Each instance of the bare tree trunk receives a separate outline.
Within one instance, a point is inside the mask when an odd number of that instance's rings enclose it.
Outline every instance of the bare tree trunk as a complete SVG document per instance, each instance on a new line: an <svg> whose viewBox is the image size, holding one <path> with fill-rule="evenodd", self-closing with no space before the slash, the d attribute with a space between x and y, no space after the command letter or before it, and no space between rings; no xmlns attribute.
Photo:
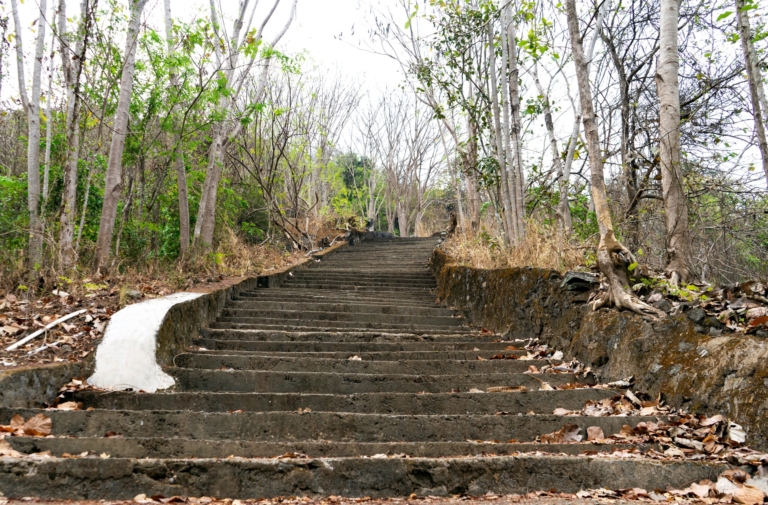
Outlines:
<svg viewBox="0 0 768 505"><path fill-rule="evenodd" d="M53 125L51 109L52 103L52 84L54 73L54 46L56 33L52 29L48 79L48 89L46 97L46 109L45 113L46 125L46 143L44 159L44 169L42 193L42 212L44 215L49 192L49 185L51 154L51 145L52 141ZM52 6L52 14L55 14L54 6ZM0 79L2 75L0 72Z"/></svg>
<svg viewBox="0 0 768 505"><path fill-rule="evenodd" d="M500 16L500 28L502 55L502 81L501 85L502 97L501 109L502 113L502 127L505 158L506 182L510 197L511 211L511 218L513 222L514 237L510 239L513 244L518 244L522 236L521 223L519 212L516 171L516 156L517 152L512 150L512 128L510 124L510 111L513 107L510 98L510 85L504 81L509 72L509 83L512 79L511 74L510 54L508 50L506 9L502 9Z"/></svg>
<svg viewBox="0 0 768 505"><path fill-rule="evenodd" d="M105 270L109 258L119 198L122 187L122 159L127 133L132 89L135 71L135 63L137 44L142 12L148 0L130 0L131 14L128 30L126 35L125 56L122 72L118 102L113 129L113 133L106 176L106 184L95 258L95 268L99 271Z"/></svg>
<svg viewBox="0 0 768 505"><path fill-rule="evenodd" d="M42 244L43 240L42 225L39 213L41 191L40 182L40 105L42 60L44 48L45 31L47 23L45 16L47 8L47 0L39 0L39 13L37 21L37 31L35 52L33 64L31 97L27 95L23 58L22 27L19 17L18 0L11 0L16 36L17 68L20 95L27 118L28 126L27 167L28 189L29 236L27 261L29 269L36 270L40 267L42 259Z"/></svg>
<svg viewBox="0 0 768 505"><path fill-rule="evenodd" d="M606 280L607 290L600 299L591 304L594 309L613 304L619 308L625 308L647 316L660 316L664 314L639 300L630 290L628 278L628 267L633 260L632 253L615 239L605 187L603 163L599 137L593 105L587 58L585 56L576 9L575 0L566 0L566 7L569 31L575 66L591 172L592 194L600 232L600 241L597 253L598 265Z"/></svg>
<svg viewBox="0 0 768 505"><path fill-rule="evenodd" d="M66 36L67 31L66 0L60 0L58 16L58 21L62 63L67 90L66 145L67 145L64 173L64 191L62 197L62 209L60 217L61 226L59 244L59 253L62 268L66 270L74 265L77 252L73 246L75 221L77 212L76 205L76 195L79 159L80 125L79 117L80 103L79 91L82 68L85 58L91 21L98 0L91 5L88 0L83 0L80 7L81 18L76 35L77 41L74 50Z"/></svg>
<svg viewBox="0 0 768 505"><path fill-rule="evenodd" d="M182 134L178 121L174 121L174 126L175 136L174 141L175 145L174 160L177 177L177 184L179 215L179 225L180 253L183 258L188 252L190 244L190 225L187 180L183 154L182 141ZM170 3L170 0L164 0L166 36L169 57L173 55L175 40L173 36L173 28ZM180 91L177 72L172 72L170 76L171 86L178 95Z"/></svg>
<svg viewBox="0 0 768 505"><path fill-rule="evenodd" d="M768 143L765 130L765 115L768 111L763 108L763 101L764 95L761 72L757 60L747 10L745 10L745 0L735 0L737 27L740 37L748 80L756 133L764 172L768 182Z"/></svg>
<svg viewBox="0 0 768 505"><path fill-rule="evenodd" d="M230 139L238 135L243 125L239 120L232 126L224 123L219 127L209 154L209 162L194 233L193 242L202 249L206 249L212 245L215 226L215 218L218 184L222 174L224 153ZM241 0L239 13L234 23L231 37L219 35L220 28L216 6L211 0L211 21L218 40L215 44L219 61L226 56L222 73L232 91L229 96L223 97L220 108L224 114L228 114L236 104L246 78L255 61L258 50L244 66L238 77L235 76L238 60L246 40L250 40L248 35L241 40L240 33L243 27L248 34L256 5L254 5L248 25L243 23L250 0ZM294 0L288 21L272 42L272 48L280 40L292 23L296 13L297 0ZM265 27L281 0L275 0L272 7L257 31L257 42L261 41ZM254 96L259 97L266 83L266 65L260 78L260 90ZM224 45L227 50L227 55L220 54L219 43Z"/></svg>
<svg viewBox="0 0 768 505"><path fill-rule="evenodd" d="M505 237L506 242L514 245L517 235L512 214L514 210L511 204L511 192L508 183L505 155L503 144L503 139L506 135L502 130L500 119L501 114L498 97L498 87L496 79L496 63L494 43L494 36L493 23L488 23L490 92L492 101L492 109L495 145L500 175L500 193L502 212L502 221L504 225Z"/></svg>
<svg viewBox="0 0 768 505"><path fill-rule="evenodd" d="M680 142L680 107L678 75L679 62L678 39L679 5L678 0L662 0L660 10L660 51L657 65L656 82L660 104L659 109L660 161L666 228L667 266L666 271L673 285L688 281L691 243L689 227L687 202L683 184Z"/></svg>
<svg viewBox="0 0 768 505"><path fill-rule="evenodd" d="M504 46L507 50L507 60L509 67L509 90L510 94L509 103L511 115L511 137L513 150L512 157L513 162L514 196L513 200L516 206L515 216L517 221L518 240L522 241L525 235L525 203L524 178L521 139L520 95L519 90L519 73L517 60L516 31L511 10L511 2L508 2L501 13L504 20L502 28L502 39L506 38Z"/></svg>
<svg viewBox="0 0 768 505"><path fill-rule="evenodd" d="M538 64L534 61L533 68L533 74L538 93L543 98L543 105L545 124L549 139L551 153L556 170L560 192L560 200L556 208L556 213L560 226L562 234L565 238L570 238L572 226L570 208L568 204L568 191L563 162L557 143L548 92L541 84L538 73Z"/></svg>

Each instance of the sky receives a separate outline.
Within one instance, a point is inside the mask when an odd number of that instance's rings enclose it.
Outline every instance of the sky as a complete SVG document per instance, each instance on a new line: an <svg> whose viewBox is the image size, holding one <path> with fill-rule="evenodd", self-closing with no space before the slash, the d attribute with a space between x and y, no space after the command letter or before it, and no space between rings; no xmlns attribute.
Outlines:
<svg viewBox="0 0 768 505"><path fill-rule="evenodd" d="M323 66L360 81L368 88L375 90L395 86L403 80L397 63L388 57L370 52L367 33L367 21L369 8L366 0L298 0L296 18L278 48L289 53L305 52L308 62ZM32 54L36 32L32 24L39 12L39 0L23 0L20 6L21 23L25 28L23 32L24 49L26 54ZM208 16L210 11L208 0L171 0L172 15L186 22L200 16ZM11 53L5 62L2 100L18 95L18 82L15 67L14 47L10 46ZM268 40L283 26L289 15L291 0L281 0L279 5L265 32ZM145 23L163 30L163 0L150 0L145 9L143 19ZM227 18L224 25L231 32L231 21L238 7L239 0L216 0ZM259 24L264 15L273 4L274 0L259 0L254 25ZM77 14L79 10L79 0L68 0L68 15ZM388 3L394 6L395 0L381 0L377 2L386 8ZM14 31L12 18L9 23L9 31ZM48 0L49 13L52 1L58 4L58 0ZM50 30L46 35L46 45L50 39ZM28 63L28 75L32 71ZM107 2L100 2L102 8ZM10 11L10 4L4 7ZM127 4L126 0L120 0L123 4Z"/></svg>

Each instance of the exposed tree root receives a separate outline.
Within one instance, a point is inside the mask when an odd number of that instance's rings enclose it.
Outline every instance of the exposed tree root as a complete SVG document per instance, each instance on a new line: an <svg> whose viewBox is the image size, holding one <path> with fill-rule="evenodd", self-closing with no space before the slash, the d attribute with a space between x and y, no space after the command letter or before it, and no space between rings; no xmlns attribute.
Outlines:
<svg viewBox="0 0 768 505"><path fill-rule="evenodd" d="M601 289L604 293L591 303L592 310L596 310L600 308L613 306L617 308L629 310L651 320L657 320L665 316L664 312L643 302L630 289L628 266L634 261L634 257L630 251L616 240L611 230L601 240L597 253L598 267L606 279Z"/></svg>

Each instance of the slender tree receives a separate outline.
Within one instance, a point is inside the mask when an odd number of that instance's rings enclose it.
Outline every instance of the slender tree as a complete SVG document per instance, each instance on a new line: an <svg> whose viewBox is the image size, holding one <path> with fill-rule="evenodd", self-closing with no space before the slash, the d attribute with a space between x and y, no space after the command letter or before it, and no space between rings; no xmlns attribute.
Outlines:
<svg viewBox="0 0 768 505"><path fill-rule="evenodd" d="M753 0L735 0L737 27L744 57L747 77L749 87L756 134L764 173L768 183L768 142L766 138L765 123L768 112L763 106L765 102L765 94L762 81L762 75L755 50L752 31L750 26L748 4L753 4Z"/></svg>
<svg viewBox="0 0 768 505"><path fill-rule="evenodd" d="M85 62L93 14L97 6L98 0L81 0L80 10L81 16L74 34L68 37L67 28L66 0L60 0L58 12L58 29L61 46L60 52L65 83L67 91L67 111L65 131L66 141L66 154L64 166L64 188L60 218L59 254L62 268L67 269L74 266L76 259L76 251L73 243L76 217L77 217L76 199L80 142L80 115L81 101L80 90L82 73Z"/></svg>
<svg viewBox="0 0 768 505"><path fill-rule="evenodd" d="M16 36L17 71L21 101L27 118L28 128L27 163L28 205L29 222L28 267L35 270L42 264L43 233L39 207L41 194L39 157L40 153L40 104L42 63L45 41L47 0L39 0L39 13L37 21L37 30L35 50L33 63L31 95L27 95L27 88L24 65L22 35L22 28L19 15L18 0L11 0Z"/></svg>
<svg viewBox="0 0 768 505"><path fill-rule="evenodd" d="M660 48L656 74L656 82L659 100L660 165L666 229L667 273L673 285L688 281L691 243L689 226L687 201L683 184L683 174L681 162L680 129L679 62L678 37L679 0L661 0L660 37Z"/></svg>
<svg viewBox="0 0 768 505"><path fill-rule="evenodd" d="M612 305L634 311L643 315L653 317L662 316L661 312L639 300L630 290L628 278L629 274L628 267L633 261L633 254L617 240L614 233L605 187L603 159L593 102L588 63L584 50L583 41L576 9L575 0L566 0L566 7L569 32L578 85L584 128L589 156L593 200L600 233L600 240L597 253L598 266L606 281L605 289L600 298L592 303L593 309Z"/></svg>
<svg viewBox="0 0 768 505"><path fill-rule="evenodd" d="M103 271L107 266L109 258L119 198L122 187L122 179L123 173L122 158L126 140L133 84L135 72L135 64L139 30L141 23L141 15L148 0L130 0L130 19L125 41L124 58L117 108L115 115L106 176L106 185L97 241L97 246L94 263L97 271Z"/></svg>

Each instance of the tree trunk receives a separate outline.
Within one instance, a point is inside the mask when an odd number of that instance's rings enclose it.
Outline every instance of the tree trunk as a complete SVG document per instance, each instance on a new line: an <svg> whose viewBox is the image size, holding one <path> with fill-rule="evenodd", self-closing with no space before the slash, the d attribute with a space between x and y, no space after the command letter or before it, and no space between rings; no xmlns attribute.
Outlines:
<svg viewBox="0 0 768 505"><path fill-rule="evenodd" d="M614 234L605 188L603 163L599 137L592 100L592 92L589 78L588 61L585 55L576 9L575 0L567 0L566 7L569 33L573 54L590 165L592 192L600 233L600 241L597 253L598 265L606 280L605 291L599 299L592 303L592 309L613 305L631 310L646 316L657 317L663 313L639 300L632 292L629 286L629 274L628 267L633 260L632 253L617 241Z"/></svg>
<svg viewBox="0 0 768 505"><path fill-rule="evenodd" d="M186 172L184 161L182 143L182 134L178 121L174 121L174 128L175 134L174 142L176 146L174 156L177 178L177 184L179 215L179 224L180 254L183 258L188 252L190 244L190 223L189 214L188 191ZM170 0L164 0L165 19L166 37L169 57L173 56L174 48L174 42ZM178 75L175 71L170 74L170 80L171 86L177 95L177 99L180 91Z"/></svg>
<svg viewBox="0 0 768 505"><path fill-rule="evenodd" d="M560 226L562 234L565 238L570 238L572 226L570 208L568 204L568 191L563 162L557 143L548 92L541 84L538 74L538 66L536 61L533 65L533 73L534 79L539 95L543 100L543 105L545 124L549 139L551 153L556 170L560 192L560 200L556 208L556 213Z"/></svg>
<svg viewBox="0 0 768 505"><path fill-rule="evenodd" d="M745 10L745 0L735 0L737 27L739 32L745 63L750 92L756 134L762 162L762 167L768 183L768 144L766 140L765 123L765 116L768 112L763 108L760 97L764 95L761 72L757 60L748 15L749 11Z"/></svg>
<svg viewBox="0 0 768 505"><path fill-rule="evenodd" d="M506 135L501 126L501 114L498 97L498 87L496 77L496 64L493 23L488 22L488 31L489 68L492 109L494 131L492 133L494 137L500 178L499 176L502 221L504 225L505 241L509 244L514 244L517 234L512 216L514 209L511 204L511 192L508 184L505 155L503 144L503 139Z"/></svg>
<svg viewBox="0 0 768 505"><path fill-rule="evenodd" d="M505 77L509 76L509 83L512 79L511 74L510 54L508 50L506 8L500 12L500 40L502 51L502 81L501 85L502 97L501 109L502 113L502 129L506 177L506 182L510 197L511 210L511 218L513 222L514 237L510 239L513 244L518 245L522 236L521 223L519 211L517 185L516 158L517 152L512 149L512 128L510 124L510 112L513 107L510 98L510 85L505 82Z"/></svg>
<svg viewBox="0 0 768 505"><path fill-rule="evenodd" d="M475 175L477 168L478 157L477 132L477 127L475 122L467 114L467 124L468 134L467 149L464 172L470 222L471 229L475 231L479 230L480 225L481 203Z"/></svg>
<svg viewBox="0 0 768 505"><path fill-rule="evenodd" d="M655 79L660 103L659 111L660 162L666 229L667 265L666 272L674 286L689 279L690 250L691 246L686 195L684 191L680 143L680 108L678 76L679 61L678 40L679 4L677 0L662 0L660 10L660 50Z"/></svg>
<svg viewBox="0 0 768 505"><path fill-rule="evenodd" d="M31 97L27 95L23 58L22 31L18 9L18 0L11 0L16 36L17 68L20 95L27 118L28 128L27 167L28 189L29 237L28 248L28 267L33 270L37 270L41 266L43 235L39 211L41 190L40 183L40 105L42 60L44 49L45 30L47 23L45 16L47 8L47 0L39 0L39 14L37 22L37 29L36 44L33 65Z"/></svg>
<svg viewBox="0 0 768 505"><path fill-rule="evenodd" d="M519 72L517 59L516 32L513 16L511 10L511 2L508 2L503 10L504 25L502 29L502 34L506 34L506 38L507 60L509 67L509 86L510 100L509 104L511 115L511 136L513 151L510 155L513 161L514 189L515 194L513 200L516 206L515 216L517 220L518 240L522 241L525 235L525 200L523 162L522 158L521 135L522 126L520 112Z"/></svg>
<svg viewBox="0 0 768 505"><path fill-rule="evenodd" d="M67 31L66 0L60 0L58 16L59 37L61 46L60 53L67 90L66 146L66 156L64 166L64 186L60 219L59 254L63 270L73 267L76 260L76 251L73 245L74 235L74 226L77 212L76 205L76 196L79 158L80 126L79 116L80 106L79 90L81 73L86 53L90 24L97 1L91 6L87 0L81 2L81 18L76 36L77 42L73 52L71 42L66 36Z"/></svg>
<svg viewBox="0 0 768 505"><path fill-rule="evenodd" d="M127 134L132 88L135 71L135 62L138 38L142 12L148 0L130 0L131 16L127 33L119 96L114 125L106 176L106 183L95 258L95 267L98 271L102 271L106 268L110 253L110 249L113 235L118 203L122 186L122 158Z"/></svg>

